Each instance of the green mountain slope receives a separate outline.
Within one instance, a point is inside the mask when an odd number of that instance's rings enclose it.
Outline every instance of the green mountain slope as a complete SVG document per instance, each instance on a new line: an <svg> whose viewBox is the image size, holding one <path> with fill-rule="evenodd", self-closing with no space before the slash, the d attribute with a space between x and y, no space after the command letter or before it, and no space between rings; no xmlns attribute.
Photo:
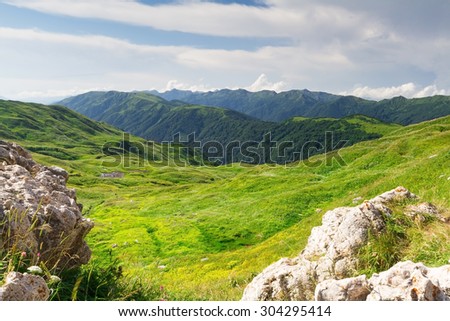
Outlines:
<svg viewBox="0 0 450 321"><path fill-rule="evenodd" d="M339 118L354 114L362 114L379 119L384 121L406 125L420 122L448 115L450 114L450 96L437 96L421 98L407 99L403 97L397 97L377 102L370 101L355 97L347 96L349 97L342 97L333 102L326 104L321 104L306 114L309 117L316 117L326 115L333 117Z"/></svg>
<svg viewBox="0 0 450 321"><path fill-rule="evenodd" d="M182 105L165 101L152 95L143 93L93 92L66 99L60 103L97 120L103 121L142 137L160 142L172 142L178 134L180 140L191 147L195 146L194 137L190 134L195 133L195 139L203 145L209 142L220 142L223 158L219 157L221 163L228 163L234 161L244 161L254 163L273 162L284 163L297 159L302 159L306 157L342 146L332 144L326 148L326 132L333 132L335 142L346 141L348 146L356 142L381 137L381 133L386 133L399 127L394 125L382 124L378 121L361 118L360 122L352 122L347 119L338 120L334 119L307 119L278 123L261 121L235 111L223 108L192 105ZM271 133L271 139L279 144L291 142L285 152L274 148L272 157L263 154L263 149L258 147L258 143L264 141L267 133ZM232 150L226 146L235 146L237 141L239 145L250 146L247 150L241 151ZM371 127L370 132L366 131L363 122L374 122L378 122L378 127ZM315 142L315 148L306 149L305 144ZM381 132L377 132L374 128L379 128Z"/></svg>
<svg viewBox="0 0 450 321"><path fill-rule="evenodd" d="M52 159L57 165L66 160L76 161L81 163L91 156L95 156L97 164L91 163L90 170L99 175L103 172L109 172L108 167L100 166L105 160L105 164L114 164L113 158L122 158L127 157L134 158L145 155L146 160L151 158L165 163L175 159L182 160L187 156L185 150L168 150L157 144L147 142L136 137L131 137L133 142L129 143L130 135L110 125L94 121L63 106L52 106L14 101L8 101L0 100L0 139L17 142L24 147L37 154L37 159ZM83 166L78 164L73 168ZM71 167L76 163L70 163Z"/></svg>
<svg viewBox="0 0 450 321"><path fill-rule="evenodd" d="M89 92L89 94L84 94L61 101L64 102L66 101L71 103L73 109L90 118L96 119L105 115L108 114L122 113L121 105L125 105L131 110L139 110L144 108L155 107L151 111L159 110L160 108L176 106L176 103L171 103L159 97L138 92L120 92L114 91L104 92L98 91L100 92ZM63 102L62 105L66 105Z"/></svg>
<svg viewBox="0 0 450 321"><path fill-rule="evenodd" d="M235 110L265 121L282 121L295 116L300 116L308 114L317 104L335 101L339 96L334 95L322 92L311 92L307 90L295 90L279 93L266 90L254 93L242 89L234 90L225 89L212 92L194 92L174 89L164 93L153 91L149 92L171 101L172 100L184 101L188 103L221 107Z"/></svg>
<svg viewBox="0 0 450 321"><path fill-rule="evenodd" d="M38 104L28 103L24 103L16 101L4 101L0 100L0 115L2 136L6 138L34 141L48 142L53 140L59 141L65 137L79 141L87 140L88 138L103 134L108 134L112 135L120 133L120 131L108 125L99 123L61 106L49 106ZM55 135L59 135L63 137L55 137Z"/></svg>
<svg viewBox="0 0 450 321"><path fill-rule="evenodd" d="M146 137L146 132L149 127L157 123L162 116L166 114L169 110L177 106L177 104L168 102L161 98L143 93L134 92L132 93L110 91L108 92L91 92L66 99L60 102L61 105L66 106L92 119L105 122L142 137Z"/></svg>
<svg viewBox="0 0 450 321"><path fill-rule="evenodd" d="M222 90L210 92L198 92L174 90L163 93L155 91L150 92L168 100L179 100L194 104L199 104L227 108L238 111L262 120L271 121L282 121L295 116L312 117L328 117L339 118L351 115L361 114L376 118L389 123L397 123L406 125L445 116L450 114L450 96L439 96L411 99L407 99L403 97L398 97L377 102L350 96L342 96L329 94L321 92L311 92L307 90L294 90L278 93L270 91L250 92L243 90Z"/></svg>
<svg viewBox="0 0 450 321"><path fill-rule="evenodd" d="M0 137L3 139L19 142L29 149L42 154L62 159L79 159L84 154L92 152L101 153L102 144L112 139L116 141L120 141L122 136L122 132L112 126L96 122L66 108L61 106L51 106L13 101L0 101Z"/></svg>

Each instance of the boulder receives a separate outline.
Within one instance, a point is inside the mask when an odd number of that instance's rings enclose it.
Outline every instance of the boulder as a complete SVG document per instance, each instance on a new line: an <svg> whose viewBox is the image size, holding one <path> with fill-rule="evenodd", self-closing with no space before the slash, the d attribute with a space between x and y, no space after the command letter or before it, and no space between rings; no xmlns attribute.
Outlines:
<svg viewBox="0 0 450 321"><path fill-rule="evenodd" d="M444 265L444 266L433 268L429 268L428 271L428 278L442 290L446 296L448 301L450 298L450 265ZM450 264L450 259L449 262Z"/></svg>
<svg viewBox="0 0 450 321"><path fill-rule="evenodd" d="M370 287L367 279L365 275L361 275L361 276L339 280L326 280L321 282L316 286L315 293L315 301L365 301L370 292Z"/></svg>
<svg viewBox="0 0 450 321"><path fill-rule="evenodd" d="M388 270L372 276L369 281L372 291L367 297L367 301L445 301L450 299L439 285L439 278L436 274L432 280L429 276L430 268L428 268L421 263L414 263L410 261L398 263ZM446 278L448 279L449 275L447 272Z"/></svg>
<svg viewBox="0 0 450 321"><path fill-rule="evenodd" d="M6 277L4 285L0 289L0 301L46 301L49 297L50 291L45 281L42 277L25 273L24 274L17 272L10 272Z"/></svg>
<svg viewBox="0 0 450 321"><path fill-rule="evenodd" d="M1 230L0 246L7 249L14 247L15 251L26 252L28 257L35 260L39 257L40 262L45 262L48 268L72 268L88 262L91 252L84 239L93 226L93 222L83 217L81 211L81 205L77 204L75 191L66 187L68 172L58 167L46 167L35 162L27 151L16 144L0 141L0 201L0 222L4 223Z"/></svg>
<svg viewBox="0 0 450 321"><path fill-rule="evenodd" d="M313 274L315 267L314 263L300 257L293 259L284 258L266 268L257 276L253 280L245 289L242 300L245 301L255 301L259 300L263 301L284 300L303 300L314 295L314 289L312 285L312 280L316 279L316 275Z"/></svg>
<svg viewBox="0 0 450 321"><path fill-rule="evenodd" d="M431 268L427 267L421 263L416 263L408 261L398 263L388 270L374 275L368 281L365 275L338 280L327 280L319 283L316 288L315 295L315 300L322 301L352 301L356 300L363 301L450 301L450 265L443 266L438 268Z"/></svg>
<svg viewBox="0 0 450 321"><path fill-rule="evenodd" d="M437 207L430 203L426 202L415 205L410 205L406 207L405 214L409 216L415 220L420 222L424 222L425 221L427 216L434 217L438 219L443 222L448 223L449 219L441 215L438 210Z"/></svg>
<svg viewBox="0 0 450 321"><path fill-rule="evenodd" d="M392 213L388 207L391 202L414 198L417 197L403 187L397 187L355 207L341 207L325 213L322 219L322 225L312 229L305 248L295 259L282 259L267 268L260 274L254 278L244 291L242 300L313 300L316 284L329 279L342 279L354 275L358 263L357 254L360 248L366 244L369 234L375 235L383 232L385 225L385 217Z"/></svg>

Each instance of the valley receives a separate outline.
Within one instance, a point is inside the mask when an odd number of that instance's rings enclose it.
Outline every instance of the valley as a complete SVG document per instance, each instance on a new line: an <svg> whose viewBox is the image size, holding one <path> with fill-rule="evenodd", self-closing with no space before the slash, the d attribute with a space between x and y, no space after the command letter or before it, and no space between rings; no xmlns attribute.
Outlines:
<svg viewBox="0 0 450 321"><path fill-rule="evenodd" d="M218 164L241 162L256 164L269 163L283 164L307 158L311 156L348 146L360 141L375 139L402 126L397 124L387 123L365 116L354 113L340 119L332 118L309 118L293 117L281 122L260 120L237 111L225 108L186 104L180 101L168 101L144 92L92 92L65 99L59 103L95 120L105 122L132 134L155 142L180 142L189 147L197 147L210 146L219 156L214 158ZM232 149L237 146L244 147L237 151Z"/></svg>

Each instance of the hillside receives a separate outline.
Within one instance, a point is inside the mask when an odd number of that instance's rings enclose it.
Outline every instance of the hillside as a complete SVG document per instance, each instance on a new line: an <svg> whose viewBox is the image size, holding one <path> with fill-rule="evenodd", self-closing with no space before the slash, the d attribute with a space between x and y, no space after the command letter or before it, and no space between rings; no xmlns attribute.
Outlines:
<svg viewBox="0 0 450 321"><path fill-rule="evenodd" d="M37 159L56 159L56 165L63 161L77 161L71 165L85 160L87 155L94 156L97 161L97 165L91 164L93 169L99 176L102 170L109 172L108 168L103 168L99 166L103 161L115 164L111 161L113 157L117 159L128 157L133 158L139 156L148 159L157 159L164 163L169 160L185 158L186 151L181 149L167 150L157 144L149 143L142 139L128 135L124 136L122 131L110 125L94 121L63 106L52 106L14 101L6 101L0 100L0 139L17 142L29 150L37 154Z"/></svg>
<svg viewBox="0 0 450 321"><path fill-rule="evenodd" d="M261 270L281 257L297 255L302 249L311 228L319 224L322 214L328 209L351 204L355 197L370 198L399 185L409 186L412 191L446 211L450 206L448 195L450 152L448 145L450 134L450 117L404 128L381 139L356 144L339 152L346 165L342 166L331 158L334 154L313 157L308 161L285 167L263 165L254 167L239 166L170 168L166 170L147 167L148 174L137 175L130 170L121 181L113 183L114 197L104 192L98 195L102 202L83 193L92 207L89 215L99 223L91 238L96 257L106 261L111 250L125 263L126 271L150 283L163 285L165 290L161 295L168 299L211 299L220 300L239 299L245 286ZM432 225L411 231L411 241L398 256L432 265L445 264L450 254L450 230ZM83 183L78 181L77 188L83 191ZM98 190L95 184L89 190ZM139 191L132 187L139 186Z"/></svg>
<svg viewBox="0 0 450 321"><path fill-rule="evenodd" d="M17 101L8 101L0 100L1 136L9 139L48 142L54 140L59 142L64 139L71 140L76 140L82 142L92 137L100 135L118 135L120 131L108 125L99 123L61 106L49 106L31 103L25 103ZM62 137L54 137L58 135Z"/></svg>
<svg viewBox="0 0 450 321"><path fill-rule="evenodd" d="M178 134L180 141L191 147L195 146L194 137L190 134L195 133L195 139L200 142L202 146L211 142L216 142L220 144L221 154L225 157L214 157L222 163L229 163L235 161L243 161L254 163L274 162L283 163L308 157L312 155L333 149L342 147L343 145L328 144L325 149L326 141L325 132L332 132L334 142L345 141L347 146L360 141L375 139L388 132L397 129L396 125L384 124L378 121L360 117L358 121L330 119L316 119L288 120L281 123L261 121L241 113L223 108L192 105L181 105L177 103L165 101L152 95L143 93L93 92L66 99L59 103L96 120L106 122L138 136L159 142L172 142ZM271 139L280 145L288 143L286 151L275 148L271 156L263 155L263 148L257 145L265 139L267 133L271 133ZM228 146L236 146L236 142L241 146L248 146L247 150L233 151ZM376 127L363 125L375 123L379 125ZM305 144L311 144L313 148L306 148ZM366 131L369 126L371 130Z"/></svg>
<svg viewBox="0 0 450 321"><path fill-rule="evenodd" d="M318 104L331 102L337 99L339 96L334 95L322 92L311 92L307 90L293 90L286 92L278 93L266 90L254 93L242 89L234 90L224 89L212 92L194 92L174 89L163 93L155 91L149 92L168 100L174 100L183 101L192 104L196 104L221 107L235 110L262 120L269 121L282 121L292 117L306 115Z"/></svg>
<svg viewBox="0 0 450 321"><path fill-rule="evenodd" d="M183 101L187 103L221 107L235 110L265 121L282 121L295 116L312 117L328 117L339 118L351 115L360 114L376 118L389 123L395 123L406 125L421 122L450 114L450 96L439 96L411 99L407 99L403 97L398 97L377 102L350 96L344 96L334 95L322 92L313 92L306 90L294 90L278 93L270 91L251 92L244 90L231 90L227 89L209 92L198 92L174 90L162 93L155 91L149 92L165 99Z"/></svg>

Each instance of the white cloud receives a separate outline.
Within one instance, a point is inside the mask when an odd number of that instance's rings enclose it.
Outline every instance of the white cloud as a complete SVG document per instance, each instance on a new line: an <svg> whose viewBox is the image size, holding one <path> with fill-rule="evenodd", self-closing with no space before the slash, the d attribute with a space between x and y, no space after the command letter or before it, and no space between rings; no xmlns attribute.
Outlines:
<svg viewBox="0 0 450 321"><path fill-rule="evenodd" d="M236 87L227 87L230 89L237 89L242 88L254 92L264 90L270 90L278 92L285 90L287 86L285 82L282 81L274 83L270 81L268 77L263 72L250 86ZM187 90L195 92L203 92L219 90L221 88L214 88L208 85L202 84L191 85L186 83L181 82L177 80L170 80L167 84L161 91L169 91L173 89L183 90Z"/></svg>
<svg viewBox="0 0 450 321"><path fill-rule="evenodd" d="M76 35L37 29L21 29L0 27L0 89L3 96L14 97L20 93L39 93L44 96L52 90L70 90L74 88L112 88L120 90L159 88L174 88L196 90L211 90L215 88L271 88L275 89L304 88L333 92L340 92L378 99L400 95L411 97L447 93L443 88L450 88L450 74L447 69L450 62L450 38L444 27L450 24L449 19L443 19L436 1L430 0L434 5L412 3L401 16L390 12L391 2L385 0L365 2L324 0L313 1L301 0L262 0L268 7L257 7L216 3L200 0L181 0L167 4L150 6L133 0L70 1L66 0L10 0L2 2L19 7L56 15L107 20L130 25L140 25L162 30L184 32L183 44L192 37L189 33L213 36L226 36L227 49L233 46L233 37L265 37L255 42L265 44L253 50L220 49L220 39L214 39L214 48L188 46L158 46L96 34ZM262 72L286 83L271 82L263 77L256 81L254 77ZM283 37L284 46L271 45L270 37ZM427 17L438 17L436 21L432 19L419 20L423 13ZM116 24L109 32L113 34L122 25ZM73 18L74 25L85 21ZM121 30L122 36L133 29ZM356 83L365 84L349 90ZM402 5L391 3L397 9ZM433 84L423 87L416 84ZM239 49L244 40L239 39ZM201 42L208 38L199 37ZM176 42L177 35L171 41Z"/></svg>
<svg viewBox="0 0 450 321"><path fill-rule="evenodd" d="M330 45L323 48L306 48L299 46L288 46L278 47L270 46L262 47L254 51L242 50L206 49L197 49L193 48L181 52L177 57L177 61L181 64L195 68L204 68L229 71L233 70L250 71L254 72L256 69L263 70L268 69L275 72L280 70L284 72L292 71L296 73L306 70L325 71L329 72L333 69L343 70L351 67L352 63L341 50L339 46Z"/></svg>
<svg viewBox="0 0 450 321"><path fill-rule="evenodd" d="M325 72L330 73L336 69L341 70L351 67L351 63L340 50L339 46L329 46L326 53L319 50L296 47L263 47L253 51L243 50L201 49L184 46L153 46L133 43L126 40L98 35L75 35L45 31L36 29L21 29L0 27L0 50L4 58L0 63L2 74L0 78L0 87L3 95L22 99L44 99L56 90L62 91L74 88L107 88L123 90L158 88L173 88L202 91L218 88L256 88L280 90L285 88L285 83L271 83L263 76L255 82L250 76L263 70L277 78L292 77L299 77L297 70L302 70L303 74ZM209 85L198 84L198 78L204 78ZM219 73L220 77L210 77L210 73ZM192 73L198 75L196 79L192 79ZM13 86L17 89L5 92ZM250 81L255 84L249 86Z"/></svg>
<svg viewBox="0 0 450 321"><path fill-rule="evenodd" d="M0 90L2 95L12 99L42 102L52 102L62 97L92 90L124 90L147 89L167 81L182 69L175 62L178 53L191 49L187 47L163 46L154 46L132 43L126 40L97 35L74 35L62 33L49 32L36 29L20 29L0 27L0 51L2 58L0 62Z"/></svg>
<svg viewBox="0 0 450 321"><path fill-rule="evenodd" d="M270 90L278 92L282 91L287 88L286 83L285 83L281 81L279 82L274 83L270 82L268 78L265 74L261 74L254 83L250 85L251 86L244 88L246 89L254 92L264 90Z"/></svg>
<svg viewBox="0 0 450 321"><path fill-rule="evenodd" d="M436 85L430 85L425 87L421 87L411 82L410 83L406 83L399 86L371 88L367 86L361 87L357 87L350 91L344 91L339 93L342 95L351 95L359 97L368 99L379 100L386 99L398 96L403 96L409 98L416 98L437 95L444 95L448 92L442 89L438 89Z"/></svg>
<svg viewBox="0 0 450 321"><path fill-rule="evenodd" d="M62 33L48 32L37 29L21 29L4 27L0 27L0 39L23 41L41 42L52 43L62 45L69 45L87 47L93 47L103 49L112 52L120 52L126 50L132 51L144 54L174 54L180 51L184 47L168 46L155 46L134 44L129 41L100 35L74 35Z"/></svg>
<svg viewBox="0 0 450 321"><path fill-rule="evenodd" d="M450 94L450 91L442 89L438 89L436 85L430 85L428 86L423 88L417 92L416 92L414 96L415 98L431 96L438 95L445 95Z"/></svg>
<svg viewBox="0 0 450 321"><path fill-rule="evenodd" d="M43 103L53 103L59 100L67 97L72 96L78 95L90 91L109 90L112 88L100 88L94 87L96 88L86 88L82 89L78 88L65 89L55 90L46 90L38 91L40 90L28 91L22 91L15 94L14 97L15 100L28 101L37 101Z"/></svg>
<svg viewBox="0 0 450 321"><path fill-rule="evenodd" d="M168 81L166 86L161 90L162 92L169 91L174 89L181 90L186 90L196 92L203 92L215 90L215 88L213 88L207 85L202 84L192 85L187 84L174 79Z"/></svg>
<svg viewBox="0 0 450 321"><path fill-rule="evenodd" d="M303 3L301 10L292 10L292 5L285 2L273 2L267 7L258 7L235 4L224 4L202 1L184 1L161 5L145 5L137 1L127 0L76 1L66 0L10 0L4 2L11 5L47 13L83 18L94 18L114 21L134 25L140 25L168 31L177 31L218 36L259 37L289 37L297 39L311 38L316 39L323 37L330 39L336 32L343 31L356 34L363 32L366 28L373 29L373 21L367 16L333 5L315 5ZM320 33L313 32L319 27L325 30L333 30L333 33L324 32Z"/></svg>

